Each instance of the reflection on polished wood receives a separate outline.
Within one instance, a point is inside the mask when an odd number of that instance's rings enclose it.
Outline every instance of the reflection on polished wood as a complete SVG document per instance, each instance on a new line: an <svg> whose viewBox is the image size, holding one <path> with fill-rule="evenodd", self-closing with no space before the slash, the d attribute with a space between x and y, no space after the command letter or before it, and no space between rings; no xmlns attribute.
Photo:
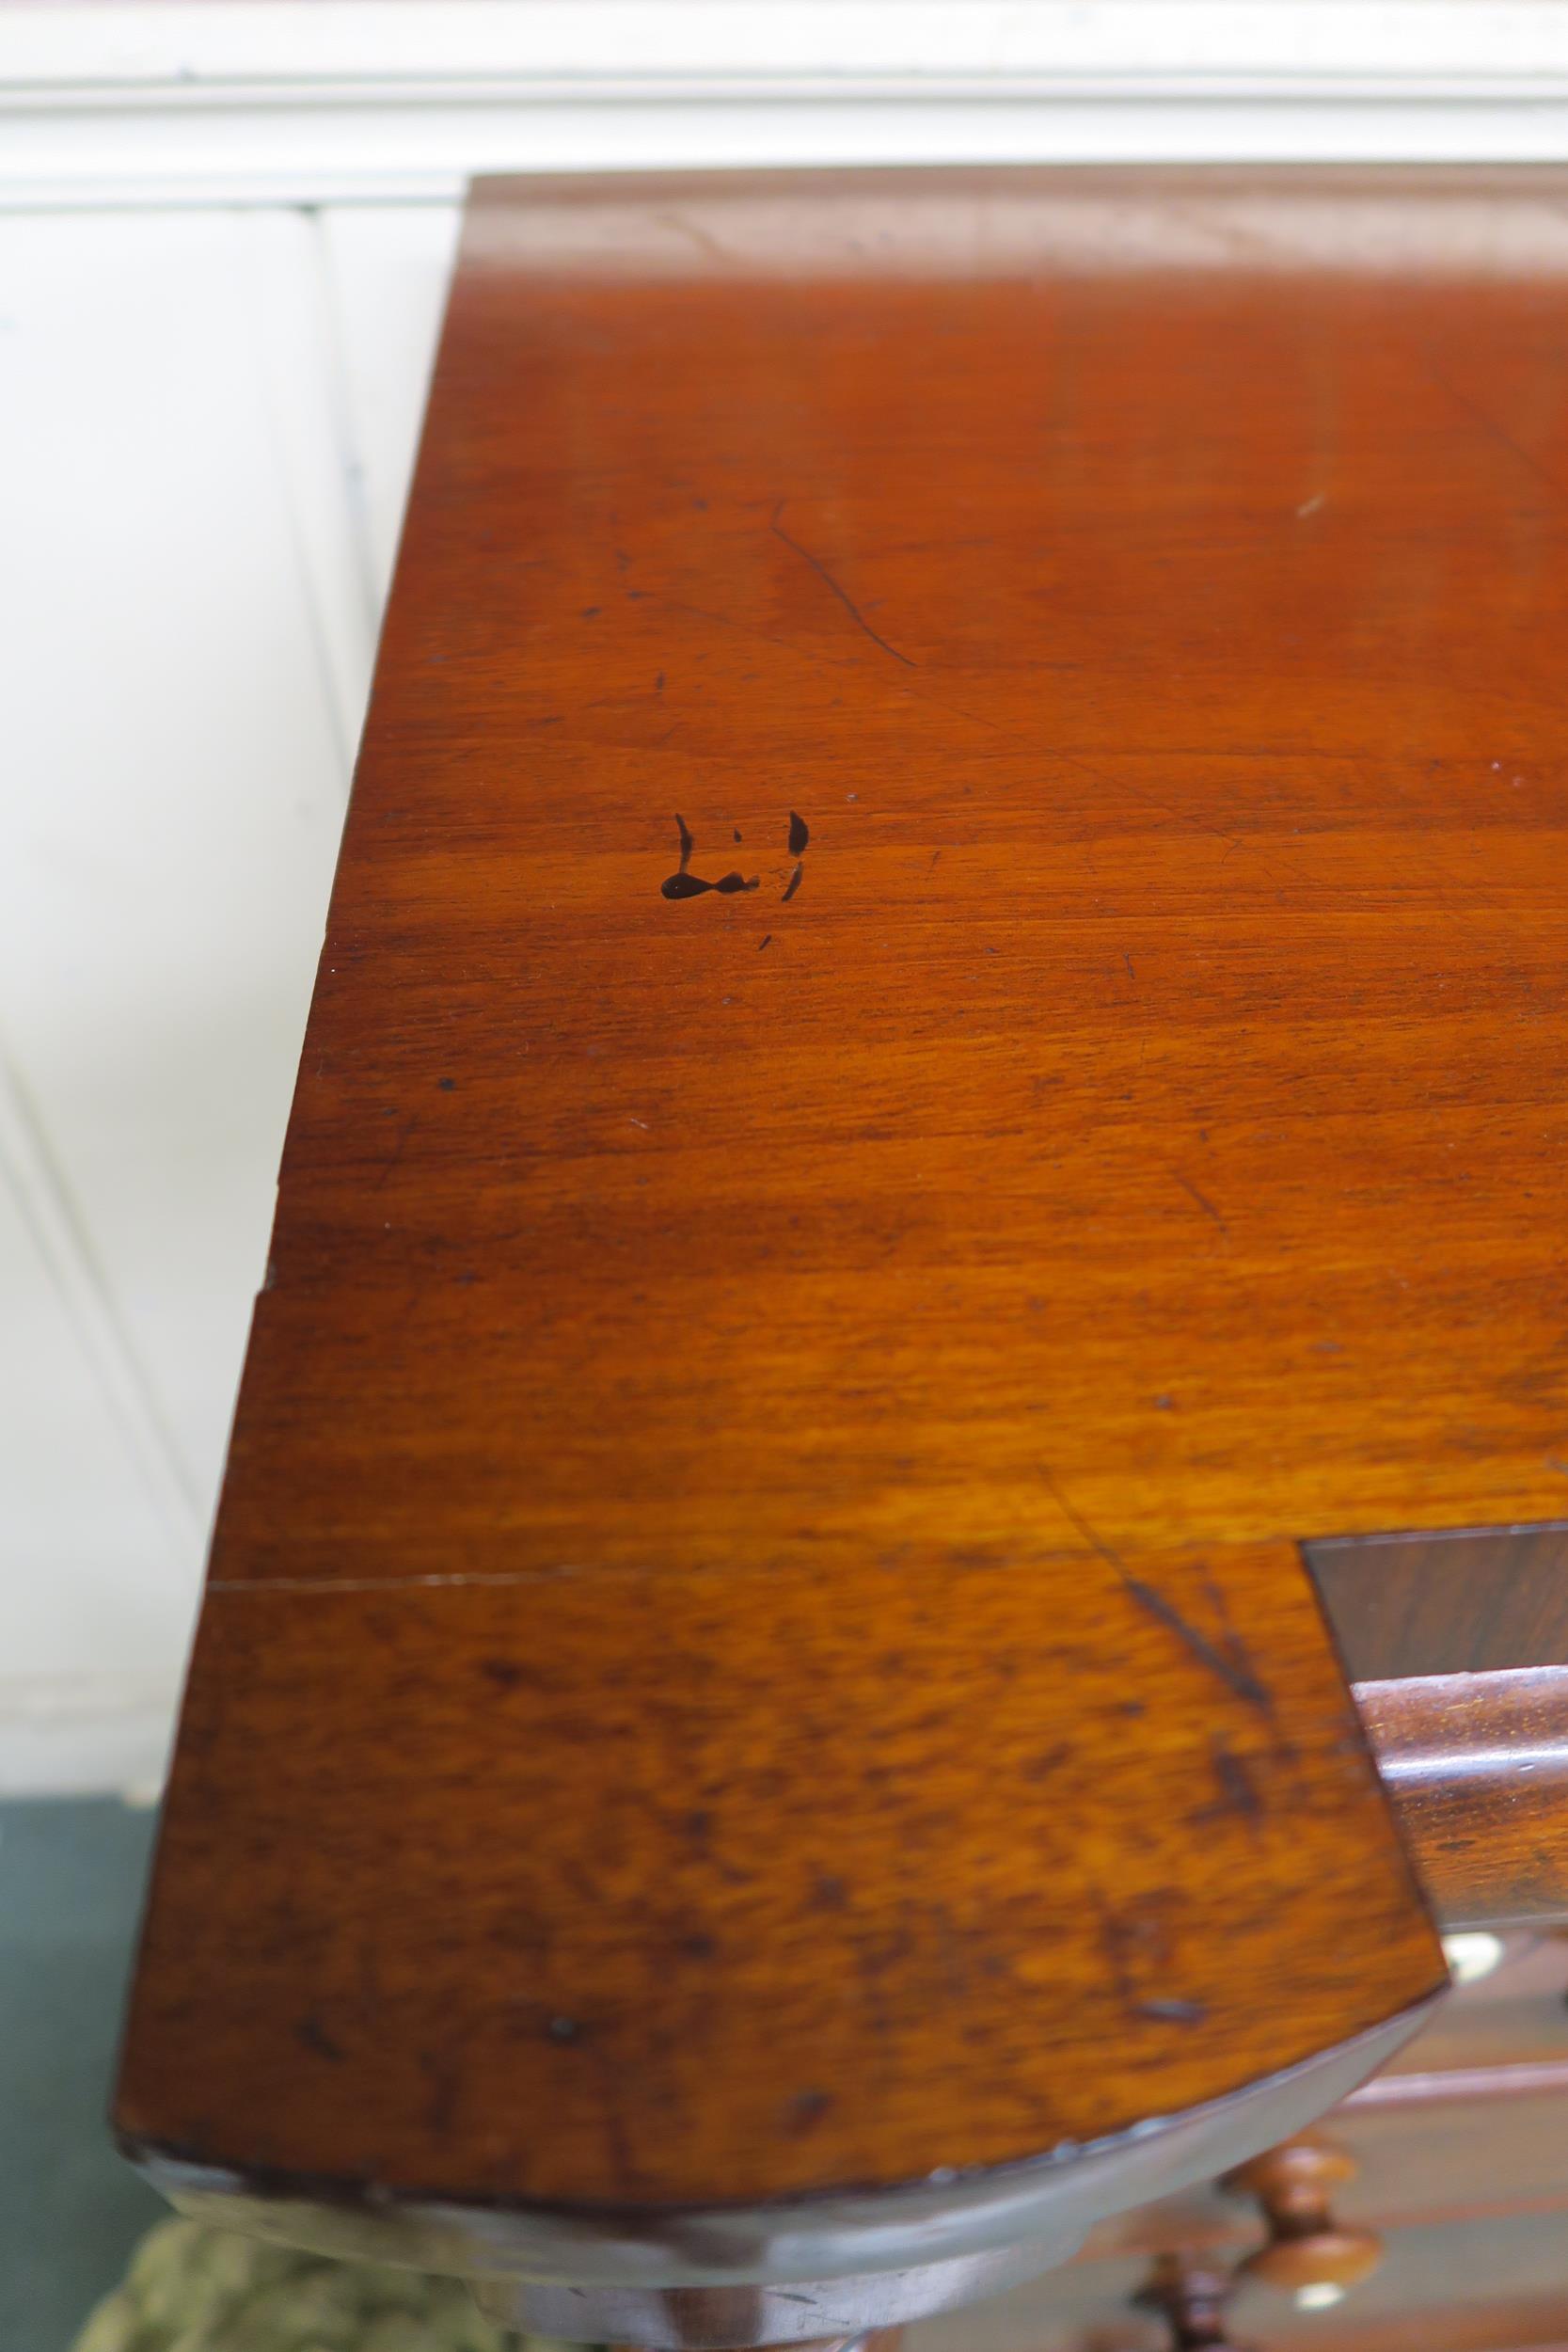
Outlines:
<svg viewBox="0 0 1568 2352"><path fill-rule="evenodd" d="M1447 1926L1454 1927L1568 1918L1568 1664L1479 1674L1458 1674L1355 1685L1357 1704L1427 1892Z"/></svg>

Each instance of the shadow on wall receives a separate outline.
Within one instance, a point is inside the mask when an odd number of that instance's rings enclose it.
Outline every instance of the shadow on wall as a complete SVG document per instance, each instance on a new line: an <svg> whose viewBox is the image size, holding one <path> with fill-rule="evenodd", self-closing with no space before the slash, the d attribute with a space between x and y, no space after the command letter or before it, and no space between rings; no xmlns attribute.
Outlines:
<svg viewBox="0 0 1568 2352"><path fill-rule="evenodd" d="M96 2301L117 2282L137 2238L168 2210L116 2153L109 2138L106 2114L124 1994L156 1816L112 1800L0 1803L0 2343L8 2352L64 2352Z"/></svg>

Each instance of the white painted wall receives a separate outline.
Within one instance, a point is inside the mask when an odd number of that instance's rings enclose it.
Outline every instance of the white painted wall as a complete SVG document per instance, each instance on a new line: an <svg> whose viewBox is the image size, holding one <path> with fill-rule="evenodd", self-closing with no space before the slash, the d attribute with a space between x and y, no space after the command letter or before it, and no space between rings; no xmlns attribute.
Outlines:
<svg viewBox="0 0 1568 2352"><path fill-rule="evenodd" d="M171 1720L252 1295L264 1260L274 1178L357 730L451 252L462 181L470 170L683 164L1195 157L1568 158L1568 7L1560 0L209 0L201 7L118 5L0 10L0 1792L154 1781Z"/></svg>
<svg viewBox="0 0 1568 2352"><path fill-rule="evenodd" d="M155 1777L175 1698L250 1307L264 1258L277 1166L373 645L456 229L453 206L343 206L323 214L285 208L78 211L0 217L0 625L7 736L0 802L0 1789L115 1785Z"/></svg>

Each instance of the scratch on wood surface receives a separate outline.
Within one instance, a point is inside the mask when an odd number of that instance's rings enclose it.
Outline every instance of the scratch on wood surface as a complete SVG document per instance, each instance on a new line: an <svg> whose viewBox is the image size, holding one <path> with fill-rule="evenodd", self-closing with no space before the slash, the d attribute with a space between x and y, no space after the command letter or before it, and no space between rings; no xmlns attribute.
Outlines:
<svg viewBox="0 0 1568 2352"><path fill-rule="evenodd" d="M1174 1180L1200 1210L1216 1227L1228 1243L1230 1237L1229 1228L1222 1213L1195 1184L1179 1170L1171 1171Z"/></svg>
<svg viewBox="0 0 1568 2352"><path fill-rule="evenodd" d="M1484 434L1504 448L1560 501L1568 500L1568 486L1539 458L1518 441L1511 431L1497 418L1456 387L1429 358L1425 368L1430 381Z"/></svg>
<svg viewBox="0 0 1568 2352"><path fill-rule="evenodd" d="M790 534L784 527L781 519L785 501L781 500L775 506L770 523L772 532L805 562L824 583L866 637L893 659L908 668L919 667L911 658L893 645L876 630L854 601L821 560Z"/></svg>

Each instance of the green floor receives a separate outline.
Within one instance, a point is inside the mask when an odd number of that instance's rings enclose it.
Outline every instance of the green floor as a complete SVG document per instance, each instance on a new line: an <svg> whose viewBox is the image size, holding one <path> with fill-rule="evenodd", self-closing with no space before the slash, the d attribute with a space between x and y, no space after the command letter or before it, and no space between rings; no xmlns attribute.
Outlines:
<svg viewBox="0 0 1568 2352"><path fill-rule="evenodd" d="M63 2352L94 2302L116 2281L137 2237L167 2210L113 2153L104 2121L123 1994L154 1819L110 1800L0 1803L0 2344L6 2352Z"/></svg>

